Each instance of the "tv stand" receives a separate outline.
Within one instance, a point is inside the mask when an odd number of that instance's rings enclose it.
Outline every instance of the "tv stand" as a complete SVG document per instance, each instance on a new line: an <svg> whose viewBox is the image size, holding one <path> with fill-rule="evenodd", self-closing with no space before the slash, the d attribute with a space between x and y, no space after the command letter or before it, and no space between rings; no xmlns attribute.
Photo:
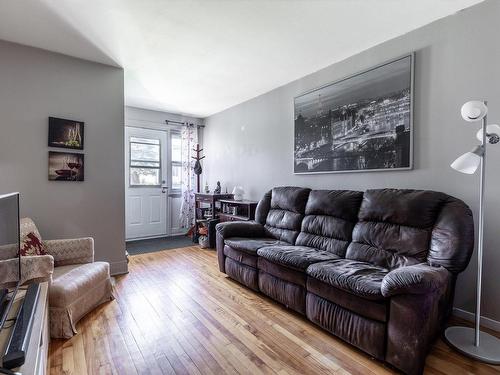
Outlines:
<svg viewBox="0 0 500 375"><path fill-rule="evenodd" d="M12 372L7 372L1 367L0 374L6 374L10 375L19 373L23 374L44 375L47 373L47 369L48 347L50 338L49 331L48 308L48 282L41 283L32 325L29 340L28 349L25 355L25 362L21 367L10 370ZM16 317L24 299L26 292L26 288L21 287L18 291L9 314L9 320ZM5 349L10 337L11 333L14 328L14 323L7 328L4 328L0 333L0 353L5 353Z"/></svg>

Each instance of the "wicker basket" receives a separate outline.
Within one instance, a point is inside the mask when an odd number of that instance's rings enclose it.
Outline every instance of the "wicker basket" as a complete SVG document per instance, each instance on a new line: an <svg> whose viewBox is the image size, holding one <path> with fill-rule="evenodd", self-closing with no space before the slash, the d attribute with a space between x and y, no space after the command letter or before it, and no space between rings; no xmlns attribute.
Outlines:
<svg viewBox="0 0 500 375"><path fill-rule="evenodd" d="M210 246L210 245L209 241L208 236L201 235L203 236L200 236L198 241L201 248L209 248Z"/></svg>

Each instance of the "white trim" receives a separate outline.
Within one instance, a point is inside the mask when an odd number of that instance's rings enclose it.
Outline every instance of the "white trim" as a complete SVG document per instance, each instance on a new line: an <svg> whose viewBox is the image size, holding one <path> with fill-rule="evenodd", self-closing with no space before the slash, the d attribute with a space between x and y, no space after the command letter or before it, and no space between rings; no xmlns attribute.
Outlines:
<svg viewBox="0 0 500 375"><path fill-rule="evenodd" d="M128 264L127 260L125 260L118 262L114 262L110 263L110 273L112 276L117 275L124 274L128 273Z"/></svg>
<svg viewBox="0 0 500 375"><path fill-rule="evenodd" d="M484 327L500 332L500 322L484 316L481 316L481 325ZM453 315L466 320L469 321L474 322L475 318L475 314L465 310L458 308L454 307L453 310Z"/></svg>
<svg viewBox="0 0 500 375"><path fill-rule="evenodd" d="M181 130L182 129L182 125L176 124L169 124L152 121L146 120L128 118L128 119L125 120L125 126L128 127L132 127L149 129L156 130L161 130L165 131L169 129L177 129Z"/></svg>
<svg viewBox="0 0 500 375"><path fill-rule="evenodd" d="M138 237L127 239L126 238L126 242L131 242L144 240L155 239L166 238L184 235L186 234L185 230L184 232L180 231L181 232L174 232L164 235L152 236L142 237Z"/></svg>

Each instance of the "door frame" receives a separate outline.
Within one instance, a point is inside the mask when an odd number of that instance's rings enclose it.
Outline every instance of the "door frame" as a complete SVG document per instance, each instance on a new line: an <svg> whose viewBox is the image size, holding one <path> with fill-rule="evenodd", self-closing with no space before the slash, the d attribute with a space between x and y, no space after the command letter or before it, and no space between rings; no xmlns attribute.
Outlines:
<svg viewBox="0 0 500 375"><path fill-rule="evenodd" d="M168 176L168 167L166 158L168 154L168 142L166 133L162 131L150 129L131 127L125 127L125 196L126 240L136 240L149 238L162 237L167 235L169 226L167 214L167 207L168 201L167 197L166 184ZM131 164L131 137L159 139L159 158L160 163L158 184L152 185L131 185L131 176L130 172ZM140 200L140 213L136 213L142 218L135 225L131 223L133 209L131 205L133 200ZM152 216L153 212L158 212L158 221L152 222ZM159 199L159 201L153 203L152 199Z"/></svg>
<svg viewBox="0 0 500 375"><path fill-rule="evenodd" d="M161 123L144 120L132 119L127 119L125 125L126 128L140 128L148 130L157 130L166 132L167 145L166 149L168 154L165 156L166 162L166 178L168 190L167 189L166 206L166 234L154 236L126 239L126 241L135 241L147 239L161 238L182 235L186 233L180 225L172 226L172 199L181 198L182 196L180 191L176 191L172 189L171 137L172 133L181 133L182 129L182 125L168 125ZM129 167L128 166L127 144L128 140L126 136L124 140L125 144L124 152L125 154L125 168ZM125 189L127 189L129 182L127 179L128 171L125 171ZM125 220L127 220L126 215L125 211Z"/></svg>

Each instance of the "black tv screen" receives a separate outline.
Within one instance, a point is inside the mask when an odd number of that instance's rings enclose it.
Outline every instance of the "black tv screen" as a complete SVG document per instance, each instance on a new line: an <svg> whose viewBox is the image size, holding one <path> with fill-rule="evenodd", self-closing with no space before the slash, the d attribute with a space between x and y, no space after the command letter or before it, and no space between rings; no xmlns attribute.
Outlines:
<svg viewBox="0 0 500 375"><path fill-rule="evenodd" d="M19 196L18 192L5 195L0 195L0 259L8 259L18 257L20 256L20 243Z"/></svg>
<svg viewBox="0 0 500 375"><path fill-rule="evenodd" d="M19 193L10 193L12 194L0 195L0 260L6 260L14 258L18 258L17 267L17 282L19 283L21 273L20 250L20 231L19 208ZM8 306L1 306L2 308L0 312L0 329L2 328L9 309L11 304ZM10 293L12 301L15 294L15 291Z"/></svg>

